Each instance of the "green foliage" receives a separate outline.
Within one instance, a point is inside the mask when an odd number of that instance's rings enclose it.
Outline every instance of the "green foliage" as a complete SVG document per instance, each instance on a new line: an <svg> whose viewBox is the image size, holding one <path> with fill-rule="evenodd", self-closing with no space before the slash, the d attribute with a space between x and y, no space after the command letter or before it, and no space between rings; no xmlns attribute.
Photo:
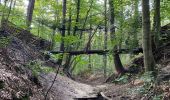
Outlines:
<svg viewBox="0 0 170 100"><path fill-rule="evenodd" d="M152 92L152 90L154 86L155 79L153 75L153 72L146 72L141 76L138 78L144 82L144 84L135 88L131 89L130 88L130 92L134 93L138 93L143 95L147 95L151 90Z"/></svg>
<svg viewBox="0 0 170 100"><path fill-rule="evenodd" d="M0 37L0 48L4 48L4 47L8 46L11 41L11 38L9 37Z"/></svg>
<svg viewBox="0 0 170 100"><path fill-rule="evenodd" d="M112 81L114 83L124 84L129 82L129 80L130 74L126 74L124 75L123 75L119 77Z"/></svg>
<svg viewBox="0 0 170 100"><path fill-rule="evenodd" d="M65 37L62 37L61 33L62 21L63 20L62 15L62 0L47 0L36 0L34 9L32 25L31 26L31 32L35 35L47 40L52 41L54 38L54 49L59 51L60 44L63 39L65 44L64 45L66 49L68 45L76 50L82 50L85 48L86 44L89 39L89 35L90 31L83 31L82 39L79 38L79 33L81 33L81 30L76 31L76 36L72 36L76 25L80 29L81 29L84 23L86 16L86 14L91 4L92 0L81 0L80 5L80 14L78 23L76 23L77 7L77 1L73 0L67 0L66 25L66 29L70 28L69 27L69 15L71 15L71 22L70 35L68 35L68 30L65 30ZM110 42L109 35L109 31L108 34L107 48L112 50L115 45L119 45L121 47L119 48L132 49L135 47L141 46L140 41L142 40L141 29L141 11L140 7L138 3L141 3L137 0L114 0L113 4L115 12L115 30L114 39ZM105 28L104 23L105 22L104 15L104 1L100 0L93 0L93 4L91 9L87 18L87 23L86 21L85 29L93 28L92 35L98 24L101 28ZM88 69L89 62L92 66L94 73L96 70L101 71L103 70L103 60L101 55L92 55L90 63L88 56L84 55L76 57L75 61L73 66L75 67L74 72L76 73L80 73L84 70ZM12 9L11 13L9 17L9 20L18 26L22 28L26 28L26 10L27 6L25 5L26 0L16 0L16 5ZM104 46L104 29L98 29L92 40L90 44L91 45L90 49L97 50L102 50ZM161 20L164 25L169 22L170 13L169 12L169 0L162 0L161 3ZM107 69L108 73L113 73L114 69L114 64L112 56L114 52L110 51L108 55L107 64ZM130 55L121 55L121 60L124 66L131 60ZM1 12L4 12L5 16L8 15L9 9L9 0L7 5L5 8L4 5L0 5ZM0 47L4 47L8 45L10 41L5 38L0 39ZM60 54L56 55L52 55L52 59L59 60ZM118 79L118 81L122 81L127 78L124 75L122 78ZM109 7L107 7L108 11L107 12L107 16L109 16ZM37 70L40 70L39 66L34 68ZM66 55L68 54L64 54L64 56ZM109 20L108 23L109 25Z"/></svg>
<svg viewBox="0 0 170 100"><path fill-rule="evenodd" d="M163 94L159 94L161 95L155 95L153 98L153 100L163 100Z"/></svg>
<svg viewBox="0 0 170 100"><path fill-rule="evenodd" d="M150 84L152 84L154 82L154 78L153 73L151 70L150 72L146 72L139 78L145 82L145 85Z"/></svg>
<svg viewBox="0 0 170 100"><path fill-rule="evenodd" d="M129 91L129 93L136 94L140 94L144 96L150 96L149 100L163 100L163 96L165 96L161 93L163 92L157 92L160 90L156 90L155 92L156 85L155 84L155 80L153 74L153 72L147 72L143 74L139 79L143 81L145 83L142 85L138 86L134 88L130 88Z"/></svg>
<svg viewBox="0 0 170 100"><path fill-rule="evenodd" d="M53 68L42 66L42 62L37 60L33 61L31 61L31 62L27 64L27 67L32 70L32 72L34 76L38 76L39 74L43 72L46 73L52 72L55 70Z"/></svg>
<svg viewBox="0 0 170 100"><path fill-rule="evenodd" d="M70 44L77 43L81 41L77 36L65 36L67 37L63 37L65 44L69 44L68 45Z"/></svg>

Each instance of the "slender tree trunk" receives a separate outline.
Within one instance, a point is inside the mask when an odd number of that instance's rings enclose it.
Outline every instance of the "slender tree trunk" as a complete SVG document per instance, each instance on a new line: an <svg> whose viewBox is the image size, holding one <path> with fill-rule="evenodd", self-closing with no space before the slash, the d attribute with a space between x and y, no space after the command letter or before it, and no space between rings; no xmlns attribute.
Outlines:
<svg viewBox="0 0 170 100"><path fill-rule="evenodd" d="M142 0L142 13L143 11L142 16L142 22L143 38L143 46L144 62L144 66L146 71L153 71L154 69L154 63L151 44L151 39L150 24L150 13L149 8L150 10L149 5L149 0Z"/></svg>
<svg viewBox="0 0 170 100"><path fill-rule="evenodd" d="M160 30L161 26L160 21L160 0L154 0L154 17L153 21L154 19L153 24L154 38L154 40L156 47L160 45L159 44Z"/></svg>
<svg viewBox="0 0 170 100"><path fill-rule="evenodd" d="M10 16L12 8L13 0L11 0L9 9L8 14L6 20L7 18L7 21Z"/></svg>
<svg viewBox="0 0 170 100"><path fill-rule="evenodd" d="M4 20L5 18L5 14L6 10L5 9L7 5L7 0L5 0L4 3L4 5L2 15L2 19L0 20Z"/></svg>
<svg viewBox="0 0 170 100"><path fill-rule="evenodd" d="M91 55L89 55L89 62L88 67L90 70L91 72L92 68L91 59ZM89 39L92 33L92 30L90 30L89 37L88 35ZM92 28L92 23L90 21L90 29L93 29ZM89 46L89 50L91 50L91 43Z"/></svg>
<svg viewBox="0 0 170 100"><path fill-rule="evenodd" d="M80 12L80 0L77 0L77 11L76 20L76 24L74 28L73 34L75 37L76 34L76 30L77 32L78 26L77 25L79 21L79 18L80 14L79 16Z"/></svg>
<svg viewBox="0 0 170 100"><path fill-rule="evenodd" d="M84 21L82 29L85 29L87 20L90 12L93 5L93 2L95 1L91 0L91 3L89 8L86 14L85 21ZM82 38L83 32L82 30L80 34L80 40Z"/></svg>
<svg viewBox="0 0 170 100"><path fill-rule="evenodd" d="M70 70L71 65L70 62L71 64L72 55L68 54L70 55L67 55L66 60L64 71L66 72L67 76L71 77ZM77 0L77 11L76 20L76 24L73 31L73 36L76 36L77 28L78 30L78 25L77 25L79 21L80 13L80 0ZM67 49L72 50L73 48L69 46L69 48ZM69 15L70 19L71 17L71 15ZM71 14L71 10L70 13ZM70 25L71 25L71 24L70 23ZM71 29L71 26L70 27ZM70 33L69 32L69 34L70 34Z"/></svg>
<svg viewBox="0 0 170 100"><path fill-rule="evenodd" d="M34 7L35 1L36 0L29 0L29 2L27 10L26 22L27 28L30 28L32 20Z"/></svg>
<svg viewBox="0 0 170 100"><path fill-rule="evenodd" d="M63 16L62 23L62 34L61 32L62 39L60 47L60 51L64 51L64 42L63 37L65 37L65 29L66 19L66 15L67 7L66 9L67 5L67 0L63 0L63 6L62 13L63 11L62 18ZM61 54L58 60L58 64L61 65L62 64L63 54Z"/></svg>
<svg viewBox="0 0 170 100"><path fill-rule="evenodd" d="M110 23L113 27L110 28L110 35L111 41L112 43L115 38L115 32L114 21L115 23L114 17L115 19L114 10L114 0L109 0L110 15ZM122 64L118 53L117 52L114 52L113 56L115 67L116 70L118 74L122 74L126 71L125 70ZM117 45L115 45L113 49L115 50L113 51L116 51L117 47Z"/></svg>
<svg viewBox="0 0 170 100"><path fill-rule="evenodd" d="M123 3L122 0L120 0L121 5L119 6L121 6L120 13L120 32L121 36L120 41L118 47L120 50L121 48L123 36L122 34L123 32L123 28L124 20L124 16L123 11L124 11L123 7Z"/></svg>
<svg viewBox="0 0 170 100"><path fill-rule="evenodd" d="M71 68L71 65L72 55L68 54L67 56L66 54L66 60L64 66L64 71L68 77L71 77L71 72L72 72L70 68ZM71 30L72 24L71 26L72 22L72 9L70 5L69 12L69 17L68 30L68 36L72 35L71 34ZM71 49L72 49L70 45L67 45L67 51L71 51Z"/></svg>
<svg viewBox="0 0 170 100"><path fill-rule="evenodd" d="M139 11L138 10L139 6L138 8L139 0L135 0L134 3L134 22L132 26L133 26L133 31L134 35L133 40L134 44L133 42L133 47L138 47L138 38L137 35L138 37L138 33L139 23L140 23L139 20Z"/></svg>
<svg viewBox="0 0 170 100"><path fill-rule="evenodd" d="M71 30L72 24L71 26L72 22L72 13L71 9L73 8L70 7L69 15L69 19L68 32L69 37L71 34Z"/></svg>
<svg viewBox="0 0 170 100"><path fill-rule="evenodd" d="M104 13L105 17L104 15L105 21L105 27L104 40L104 50L107 50L107 32L108 34L107 27L107 0L104 1L105 15ZM104 76L106 79L106 73L107 75L106 71L107 65L107 55L105 55L107 54L103 55L103 61L104 65L103 66Z"/></svg>
<svg viewBox="0 0 170 100"><path fill-rule="evenodd" d="M56 28L54 28L51 36L51 45L50 50L53 50L55 45L55 36Z"/></svg>
<svg viewBox="0 0 170 100"><path fill-rule="evenodd" d="M13 7L12 8L15 14L15 10L16 2L18 0L15 0L13 4ZM11 20L12 22L14 18L12 18Z"/></svg>
<svg viewBox="0 0 170 100"><path fill-rule="evenodd" d="M15 0L13 4L13 10L15 10L16 2L18 0Z"/></svg>

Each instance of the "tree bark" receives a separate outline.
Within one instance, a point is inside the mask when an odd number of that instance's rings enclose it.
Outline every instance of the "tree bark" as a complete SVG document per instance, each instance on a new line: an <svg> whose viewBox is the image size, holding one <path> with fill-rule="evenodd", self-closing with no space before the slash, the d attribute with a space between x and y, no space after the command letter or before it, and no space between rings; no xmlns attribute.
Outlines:
<svg viewBox="0 0 170 100"><path fill-rule="evenodd" d="M114 52L113 55L114 60L115 68L118 74L122 74L126 71L125 70L122 64L118 53L116 52ZM114 0L109 0L110 15L110 24L113 25L114 25L115 19L114 21L115 16L114 11ZM111 27L113 28L110 28L110 35L111 41L112 43L115 38L115 27ZM113 49L115 50L113 51L117 50L117 45L115 45Z"/></svg>
<svg viewBox="0 0 170 100"><path fill-rule="evenodd" d="M71 68L71 65L72 55L68 54L66 56L66 60L64 66L64 70L65 74L69 77L71 77L71 72L72 72L70 68ZM71 34L71 30L72 24L71 26L72 20L72 8L70 5L69 12L69 16L68 29L68 36L72 35ZM71 46L69 45L67 45L67 49L66 47L67 51L69 51L71 50Z"/></svg>
<svg viewBox="0 0 170 100"><path fill-rule="evenodd" d="M134 35L133 40L134 44L133 42L133 47L138 47L138 34L139 22L140 24L139 19L139 13L138 9L139 11L138 3L139 5L139 0L134 0L134 10L135 8L134 13L134 17L133 30Z"/></svg>
<svg viewBox="0 0 170 100"><path fill-rule="evenodd" d="M7 17L6 19L8 20L10 16L12 8L13 0L11 0L10 3L10 5Z"/></svg>
<svg viewBox="0 0 170 100"><path fill-rule="evenodd" d="M137 54L143 52L142 48L136 48L132 50L126 49L115 49L114 51L112 50L89 50L75 51L50 51L50 53L57 54L64 53L72 55L76 55L87 54L96 54L103 55L108 53L112 53L113 52L117 54L128 54L132 53L133 54Z"/></svg>
<svg viewBox="0 0 170 100"><path fill-rule="evenodd" d="M142 0L142 22L143 38L143 49L144 59L144 63L145 71L153 71L154 69L154 63L152 49L151 43L151 39L150 24L150 13L149 8L150 10L149 5L149 0Z"/></svg>
<svg viewBox="0 0 170 100"><path fill-rule="evenodd" d="M92 0L88 10L86 14L85 21L84 21L82 29L84 29L85 29L87 20L89 16L89 14L92 8L93 4L94 1ZM83 30L80 32L80 39L81 39L83 34Z"/></svg>
<svg viewBox="0 0 170 100"><path fill-rule="evenodd" d="M107 39L108 41L107 36L108 33L107 28L107 0L105 0L104 3L105 12L104 16L105 22L105 26L104 39L104 50L107 50ZM106 74L107 74L106 70L107 66L107 56L105 53L103 56L103 64L104 62L103 67L104 78L106 78Z"/></svg>
<svg viewBox="0 0 170 100"><path fill-rule="evenodd" d="M159 46L159 42L160 32L161 27L160 20L160 0L154 0L154 16L153 23L153 27L154 35L153 33L154 37L154 42L157 48Z"/></svg>
<svg viewBox="0 0 170 100"><path fill-rule="evenodd" d="M80 12L80 0L77 0L77 11L76 20L76 24L74 28L73 34L75 37L76 34L76 30L77 32L78 26L77 25L79 21L79 18L80 14L79 16Z"/></svg>
<svg viewBox="0 0 170 100"><path fill-rule="evenodd" d="M66 15L67 7L66 9L67 5L67 0L63 0L63 6L62 10L63 14L62 15L63 19L62 17L62 29L65 29L66 19ZM62 37L60 48L60 51L64 51L64 41ZM57 63L60 65L62 64L63 54L61 54L59 58ZM64 37L65 37L65 30L62 30L61 36Z"/></svg>
<svg viewBox="0 0 170 100"><path fill-rule="evenodd" d="M34 7L35 1L36 0L29 0L29 2L27 10L26 22L27 28L30 28L32 20Z"/></svg>

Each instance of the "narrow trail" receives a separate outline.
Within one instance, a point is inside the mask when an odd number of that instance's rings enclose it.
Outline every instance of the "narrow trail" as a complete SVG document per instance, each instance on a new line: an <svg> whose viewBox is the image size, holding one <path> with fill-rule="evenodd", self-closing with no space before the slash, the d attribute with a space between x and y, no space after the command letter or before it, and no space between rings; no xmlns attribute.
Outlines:
<svg viewBox="0 0 170 100"><path fill-rule="evenodd" d="M59 75L58 75L52 88L50 91L50 92L48 96L52 99L50 100L55 100L56 97L57 99L58 100L73 100L77 98L93 98L95 100L96 97L97 99L100 92L108 89L108 87L111 87L111 83L109 86L109 84L97 85L90 85L74 81L66 77ZM51 73L47 74L41 74L39 78L41 83L44 88L46 92L47 90L50 86L51 85L55 75L55 73Z"/></svg>

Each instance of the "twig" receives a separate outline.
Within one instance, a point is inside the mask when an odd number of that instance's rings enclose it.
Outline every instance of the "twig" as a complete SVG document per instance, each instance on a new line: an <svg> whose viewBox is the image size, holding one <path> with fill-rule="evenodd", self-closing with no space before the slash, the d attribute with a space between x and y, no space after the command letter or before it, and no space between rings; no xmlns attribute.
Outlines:
<svg viewBox="0 0 170 100"><path fill-rule="evenodd" d="M60 65L59 66L57 70L56 69L56 74L53 81L52 82L51 86L50 87L47 91L45 95L45 99L43 100L47 100L47 97L49 92L53 86L57 77L59 71Z"/></svg>
<svg viewBox="0 0 170 100"><path fill-rule="evenodd" d="M108 100L112 100L112 99L108 97L102 92L100 92L101 96L105 99Z"/></svg>

